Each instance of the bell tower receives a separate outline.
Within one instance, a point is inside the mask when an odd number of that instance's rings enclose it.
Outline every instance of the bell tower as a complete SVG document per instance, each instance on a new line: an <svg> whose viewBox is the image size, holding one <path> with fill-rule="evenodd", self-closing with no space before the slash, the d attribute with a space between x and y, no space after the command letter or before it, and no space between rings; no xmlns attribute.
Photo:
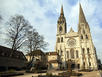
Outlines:
<svg viewBox="0 0 102 77"><path fill-rule="evenodd" d="M67 32L66 24L66 20L64 16L63 8L63 4L61 7L61 11L60 16L58 19L57 24L57 35L61 34L59 35L64 34Z"/></svg>

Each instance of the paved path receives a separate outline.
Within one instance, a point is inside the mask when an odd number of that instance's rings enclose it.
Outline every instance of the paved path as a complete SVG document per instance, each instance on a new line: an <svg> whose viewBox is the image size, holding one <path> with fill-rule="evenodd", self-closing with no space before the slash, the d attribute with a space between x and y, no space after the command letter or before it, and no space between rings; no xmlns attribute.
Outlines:
<svg viewBox="0 0 102 77"><path fill-rule="evenodd" d="M99 71L100 75L100 77L102 77L102 71Z"/></svg>
<svg viewBox="0 0 102 77"><path fill-rule="evenodd" d="M46 75L46 73L42 73L36 74L28 73L23 75L17 76L13 76L16 77L38 77L38 75Z"/></svg>
<svg viewBox="0 0 102 77"><path fill-rule="evenodd" d="M91 72L82 72L83 74L84 75L80 77L101 77L101 73L98 71L93 71Z"/></svg>
<svg viewBox="0 0 102 77"><path fill-rule="evenodd" d="M94 71L90 72L80 72L84 75L82 76L78 76L81 77L102 77L102 71ZM34 73L25 73L24 75L18 76L13 76L16 77L38 77L38 75L46 75L46 73L32 74ZM70 76L73 77L79 77L77 76ZM55 72L58 73L58 71ZM60 72L61 72L61 71L60 70Z"/></svg>

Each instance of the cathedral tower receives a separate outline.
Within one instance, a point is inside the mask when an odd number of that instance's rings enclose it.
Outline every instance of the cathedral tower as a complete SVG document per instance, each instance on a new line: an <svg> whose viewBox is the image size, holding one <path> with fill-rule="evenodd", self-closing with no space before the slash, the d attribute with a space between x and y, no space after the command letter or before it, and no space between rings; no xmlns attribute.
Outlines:
<svg viewBox="0 0 102 77"><path fill-rule="evenodd" d="M61 7L61 11L60 16L57 23L57 34L65 34L67 31L66 24L66 20L64 16L63 7L62 5Z"/></svg>
<svg viewBox="0 0 102 77"><path fill-rule="evenodd" d="M97 69L98 68L97 63L97 57L96 52L92 39L90 29L85 17L83 10L81 6L81 4L79 4L79 17L78 32L80 40L81 50L82 56L81 57L83 62L82 63L83 66L82 67L87 69L91 68L92 69Z"/></svg>
<svg viewBox="0 0 102 77"><path fill-rule="evenodd" d="M79 21L78 28L78 32L81 36L79 37L82 39L89 39L90 38L91 40L91 35L89 26L86 20L83 10L81 6L81 4L79 4Z"/></svg>

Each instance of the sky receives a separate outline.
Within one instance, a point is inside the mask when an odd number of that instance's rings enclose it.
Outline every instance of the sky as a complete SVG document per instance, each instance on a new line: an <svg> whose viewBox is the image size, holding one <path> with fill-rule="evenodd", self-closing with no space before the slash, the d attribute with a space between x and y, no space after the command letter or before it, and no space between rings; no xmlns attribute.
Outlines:
<svg viewBox="0 0 102 77"><path fill-rule="evenodd" d="M96 48L98 57L102 60L102 55L101 57L102 49L102 16L102 0L69 0L0 0L0 16L1 14L3 19L0 23L0 45L6 46L5 42L6 36L3 34L6 33L7 29L8 26L5 23L9 20L11 16L13 16L17 14L20 14L24 16L31 24L40 34L44 36L45 40L46 41L50 44L49 45L46 51L54 51L55 47L56 39L57 21L60 14L61 5L63 5L64 13L64 14L66 18L67 26L67 32L69 31L71 27L73 28L75 32L77 32L79 11L79 2L81 3L86 19L89 24L92 35L92 37L94 44Z"/></svg>

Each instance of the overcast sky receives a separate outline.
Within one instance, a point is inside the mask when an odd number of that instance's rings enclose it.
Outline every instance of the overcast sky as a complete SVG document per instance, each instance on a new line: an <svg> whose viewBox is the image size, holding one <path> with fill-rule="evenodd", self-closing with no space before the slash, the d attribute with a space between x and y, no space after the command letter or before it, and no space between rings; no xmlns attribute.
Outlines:
<svg viewBox="0 0 102 77"><path fill-rule="evenodd" d="M66 19L68 32L71 26L74 30L75 31L77 31L78 24L79 6L79 0L0 0L0 15L4 16L2 22L0 22L0 45L5 45L5 43L3 39L5 39L5 36L2 34L7 31L7 27L4 23L9 20L9 17L14 15L16 14L20 14L24 16L31 24L32 25L36 28L39 33L45 37L45 39L49 44L48 50L45 51L54 51L56 40L56 39L57 21L60 14L61 5L63 4L64 12ZM97 50L98 57L101 58L102 50L102 17L102 0L80 0L80 2L82 6L85 16L90 27L94 44Z"/></svg>

